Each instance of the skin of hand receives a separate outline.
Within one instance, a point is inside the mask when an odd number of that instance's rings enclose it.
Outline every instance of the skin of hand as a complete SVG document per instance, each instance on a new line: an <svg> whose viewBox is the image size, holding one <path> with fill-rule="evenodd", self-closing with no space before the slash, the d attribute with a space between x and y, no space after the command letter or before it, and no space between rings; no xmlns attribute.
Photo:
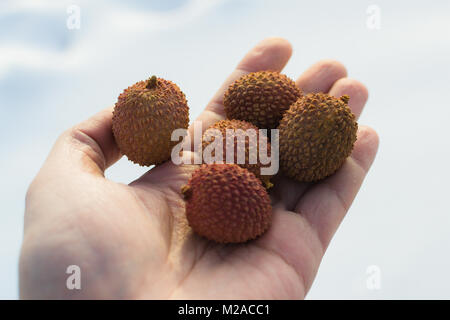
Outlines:
<svg viewBox="0 0 450 320"><path fill-rule="evenodd" d="M111 130L112 107L66 131L58 139L40 171L29 187L26 197L24 236L19 265L21 298L130 299L303 299L312 284L327 246L354 199L366 174L374 159L378 146L378 137L374 130L360 125L354 150L341 169L329 178L314 184L303 184L278 176L271 194L273 207L273 221L269 231L256 240L241 245L220 245L196 236L189 227L185 218L184 205L180 190L192 173L194 166L176 166L170 161L152 169L129 185L114 182L105 178L104 171L122 156L115 143ZM271 38L258 43L242 60L217 93L197 120L202 121L204 128L225 117L222 103L223 93L232 82L247 73L262 70L282 70L293 52L287 40ZM358 118L368 98L367 89L358 81L347 78L346 69L337 61L325 60L314 64L295 81L304 92L327 92L337 97L347 93L350 97L349 106ZM81 290L67 290L67 268L71 265L78 265L81 271Z"/></svg>

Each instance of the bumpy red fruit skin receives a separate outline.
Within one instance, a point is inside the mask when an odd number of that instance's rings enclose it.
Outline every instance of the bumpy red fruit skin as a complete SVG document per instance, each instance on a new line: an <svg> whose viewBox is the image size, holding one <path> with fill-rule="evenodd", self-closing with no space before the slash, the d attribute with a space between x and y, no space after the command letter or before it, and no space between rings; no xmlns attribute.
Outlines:
<svg viewBox="0 0 450 320"><path fill-rule="evenodd" d="M272 184L270 181L271 175L261 175L261 168L270 166L270 164L266 165L261 164L259 156L260 139L264 141L268 149L263 153L267 153L267 157L270 157L271 153L270 144L268 141L267 137L259 134L259 129L248 121L234 120L220 120L209 127L204 133L202 141L202 151L215 140L215 136L212 133L210 138L208 135L211 129L216 129L221 132L223 139L222 143L223 145L223 152L222 157L224 162L226 161L227 145L227 130L233 130L233 132L238 133L237 129L245 132L248 130L253 130L249 136L255 139L257 143L250 143L250 139L242 135L237 135L233 140L229 139L229 143L233 143L234 149L234 163L248 170L261 180L266 188L270 188ZM240 146L244 146L245 158L245 163L238 163L238 153ZM257 162L253 164L250 164L250 154L256 154ZM214 149L211 156L215 155Z"/></svg>
<svg viewBox="0 0 450 320"><path fill-rule="evenodd" d="M196 233L208 239L221 243L241 243L256 238L265 232L270 226L272 214L270 199L260 180L252 173L234 164L205 164L195 171L188 183L182 190L186 200L186 213L189 224Z"/></svg>
<svg viewBox="0 0 450 320"><path fill-rule="evenodd" d="M179 141L171 141L171 134L175 129L188 127L189 119L189 110L185 96L178 86L170 81L159 78L153 77L148 80L138 82L124 90L120 95L114 109L112 124L113 133L120 150L132 161L141 165L148 166L161 163L169 159L173 147Z"/></svg>
<svg viewBox="0 0 450 320"><path fill-rule="evenodd" d="M302 95L300 89L296 86L295 82L284 75L277 72L269 71L261 71L248 74L235 81L228 89L224 96L224 105L227 118L247 121L263 129L273 129L277 127L283 114L289 107L293 103Z"/></svg>
<svg viewBox="0 0 450 320"><path fill-rule="evenodd" d="M305 96L294 103L285 114L280 122L279 129L280 167L286 175L302 182L311 182L319 180L331 175L342 166L347 157L351 154L356 138L358 125L353 114L347 104L349 99L346 95L338 98L322 93L313 93Z"/></svg>

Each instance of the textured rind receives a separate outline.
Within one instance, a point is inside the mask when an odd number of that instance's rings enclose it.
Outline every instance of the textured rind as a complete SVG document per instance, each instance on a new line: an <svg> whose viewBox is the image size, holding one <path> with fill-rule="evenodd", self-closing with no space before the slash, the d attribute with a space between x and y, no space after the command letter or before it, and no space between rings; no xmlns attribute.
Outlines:
<svg viewBox="0 0 450 320"><path fill-rule="evenodd" d="M289 107L293 103L302 95L301 90L296 86L295 82L286 76L277 72L269 71L261 71L248 74L235 81L228 89L224 96L224 105L227 118L247 121L255 125L259 128L268 129L273 129L277 127L283 114Z"/></svg>
<svg viewBox="0 0 450 320"><path fill-rule="evenodd" d="M286 175L302 182L310 182L319 180L331 175L342 166L347 157L351 154L356 138L358 125L353 114L347 104L350 97L344 95L339 99L323 93L315 93L304 96L295 102L284 115L279 125L280 151L280 167Z"/></svg>
<svg viewBox="0 0 450 320"><path fill-rule="evenodd" d="M186 215L190 226L197 234L211 240L221 243L242 243L260 236L270 227L272 212L269 195L258 178L249 171L234 164L204 164L194 172L187 185L182 189L186 199Z"/></svg>
<svg viewBox="0 0 450 320"><path fill-rule="evenodd" d="M171 141L171 134L175 129L188 127L189 119L189 110L185 96L178 86L170 81L157 77L156 86L147 88L148 80L138 82L124 90L120 95L114 109L112 127L115 138L120 150L132 161L143 166L147 166L159 164L169 159L173 147L179 141Z"/></svg>
<svg viewBox="0 0 450 320"><path fill-rule="evenodd" d="M227 140L226 130L233 130L237 134L239 129L244 131L249 130L255 130L253 131L247 131L248 135L253 138L256 144L250 143L251 139L239 134L233 139L229 139L229 144L234 143L234 163L248 170L261 180L267 189L272 186L270 181L271 175L261 175L261 168L271 166L269 165L262 165L259 158L260 136L258 128L249 122L234 119L232 120L220 120L209 127L205 132L202 139L202 150L204 151L206 147L215 141L214 132L209 129L215 129L219 130L223 138L222 145L223 143L223 150L222 159L225 164L226 160ZM238 163L238 149L245 144L245 163ZM267 152L263 151L269 158L271 153L270 144L266 136L261 135L261 139L265 140L267 147ZM257 163L251 164L249 162L250 154L255 154L257 158ZM215 153L213 149L211 155L214 157Z"/></svg>

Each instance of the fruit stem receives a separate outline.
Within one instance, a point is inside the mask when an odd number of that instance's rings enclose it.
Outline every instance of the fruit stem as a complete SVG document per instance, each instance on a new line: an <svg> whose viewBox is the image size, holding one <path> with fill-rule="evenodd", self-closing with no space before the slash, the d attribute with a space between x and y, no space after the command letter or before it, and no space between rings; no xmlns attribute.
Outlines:
<svg viewBox="0 0 450 320"><path fill-rule="evenodd" d="M147 80L147 83L146 88L149 89L155 88L157 84L157 78L154 74L152 77Z"/></svg>
<svg viewBox="0 0 450 320"><path fill-rule="evenodd" d="M265 181L264 184L266 189L269 189L273 187L275 185L269 181Z"/></svg>
<svg viewBox="0 0 450 320"><path fill-rule="evenodd" d="M348 102L350 98L348 95L344 95L340 97L340 100L347 104L348 104Z"/></svg>
<svg viewBox="0 0 450 320"><path fill-rule="evenodd" d="M192 194L192 190L188 185L184 185L181 189L181 190L182 195L183 193L184 199L188 199Z"/></svg>

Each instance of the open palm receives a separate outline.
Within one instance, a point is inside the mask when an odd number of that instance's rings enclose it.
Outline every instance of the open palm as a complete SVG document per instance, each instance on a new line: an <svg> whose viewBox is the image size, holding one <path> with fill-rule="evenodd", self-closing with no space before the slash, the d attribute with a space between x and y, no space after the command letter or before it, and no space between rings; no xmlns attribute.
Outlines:
<svg viewBox="0 0 450 320"><path fill-rule="evenodd" d="M270 230L255 241L237 245L220 245L196 236L187 224L180 189L187 181L195 166L177 166L169 162L151 169L145 175L128 185L116 183L105 178L104 171L121 157L112 135L111 126L112 109L107 109L62 134L27 193L24 238L20 262L20 294L22 298L116 298L187 299L229 298L238 299L293 299L305 297L313 281L326 247L351 204L375 156L378 143L377 134L371 129L360 125L357 142L351 156L337 173L321 182L313 184L300 184L279 175L275 179L275 187L270 191L274 213ZM281 70L290 58L291 50L289 43L281 39L268 39L261 42L247 54L197 120L202 121L204 128L225 117L221 98L229 84L244 74L260 70ZM357 118L367 99L367 91L361 83L346 77L345 68L337 62L326 60L315 64L298 78L297 84L305 92L328 92L336 97L347 93L351 98L349 104ZM66 285L67 269L71 265L78 265L81 271L81 290L69 290Z"/></svg>

